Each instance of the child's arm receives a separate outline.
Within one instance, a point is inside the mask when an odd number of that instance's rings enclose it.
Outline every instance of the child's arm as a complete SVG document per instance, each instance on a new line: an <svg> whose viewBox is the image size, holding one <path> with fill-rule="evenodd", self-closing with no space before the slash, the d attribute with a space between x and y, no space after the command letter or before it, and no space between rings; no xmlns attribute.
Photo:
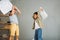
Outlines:
<svg viewBox="0 0 60 40"><path fill-rule="evenodd" d="M18 12L18 15L22 14L21 13L19 9L15 6L13 6L10 14L8 15L12 16L15 12Z"/></svg>
<svg viewBox="0 0 60 40"><path fill-rule="evenodd" d="M41 6L37 12L38 12L38 16L42 21L42 18L40 14L42 11L43 13L43 8Z"/></svg>
<svg viewBox="0 0 60 40"><path fill-rule="evenodd" d="M43 10L43 7L40 7L39 10L40 21L39 22L42 29L44 26L43 21L42 23L42 18L41 17L40 12L43 12L44 8Z"/></svg>
<svg viewBox="0 0 60 40"><path fill-rule="evenodd" d="M18 13L19 16L21 13L21 11L15 6L14 6Z"/></svg>
<svg viewBox="0 0 60 40"><path fill-rule="evenodd" d="M43 28L45 26L43 22L41 22L43 21L39 19L39 23L41 28Z"/></svg>

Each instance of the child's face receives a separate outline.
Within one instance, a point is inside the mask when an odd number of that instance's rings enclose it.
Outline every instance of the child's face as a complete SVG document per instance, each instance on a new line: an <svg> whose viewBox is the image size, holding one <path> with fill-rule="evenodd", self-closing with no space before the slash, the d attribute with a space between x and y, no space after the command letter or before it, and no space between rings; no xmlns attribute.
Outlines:
<svg viewBox="0 0 60 40"><path fill-rule="evenodd" d="M34 14L33 17L35 19L37 19L38 15Z"/></svg>

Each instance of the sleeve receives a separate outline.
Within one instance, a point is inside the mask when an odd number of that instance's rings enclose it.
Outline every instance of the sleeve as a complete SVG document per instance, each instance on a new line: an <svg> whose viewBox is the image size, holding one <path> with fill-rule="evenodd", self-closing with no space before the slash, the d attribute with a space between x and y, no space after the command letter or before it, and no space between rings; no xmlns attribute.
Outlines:
<svg viewBox="0 0 60 40"><path fill-rule="evenodd" d="M44 22L43 24L42 20L39 19L39 24L42 29L44 26Z"/></svg>

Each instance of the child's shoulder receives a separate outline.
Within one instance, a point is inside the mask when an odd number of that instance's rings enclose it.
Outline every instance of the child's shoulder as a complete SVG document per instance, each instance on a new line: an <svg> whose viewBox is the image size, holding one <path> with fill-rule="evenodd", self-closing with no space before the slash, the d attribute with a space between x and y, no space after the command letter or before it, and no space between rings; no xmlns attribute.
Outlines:
<svg viewBox="0 0 60 40"><path fill-rule="evenodd" d="M42 20L39 18L37 18L37 20Z"/></svg>
<svg viewBox="0 0 60 40"><path fill-rule="evenodd" d="M37 18L36 21L43 21L39 18Z"/></svg>

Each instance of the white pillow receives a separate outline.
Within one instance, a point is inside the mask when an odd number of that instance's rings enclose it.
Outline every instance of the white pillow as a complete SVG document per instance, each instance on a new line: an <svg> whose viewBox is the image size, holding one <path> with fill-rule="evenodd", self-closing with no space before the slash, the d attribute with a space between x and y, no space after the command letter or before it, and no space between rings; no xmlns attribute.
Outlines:
<svg viewBox="0 0 60 40"><path fill-rule="evenodd" d="M12 3L8 0L5 1L3 0L1 1L0 2L0 10L3 14L7 14L8 12L12 10Z"/></svg>

